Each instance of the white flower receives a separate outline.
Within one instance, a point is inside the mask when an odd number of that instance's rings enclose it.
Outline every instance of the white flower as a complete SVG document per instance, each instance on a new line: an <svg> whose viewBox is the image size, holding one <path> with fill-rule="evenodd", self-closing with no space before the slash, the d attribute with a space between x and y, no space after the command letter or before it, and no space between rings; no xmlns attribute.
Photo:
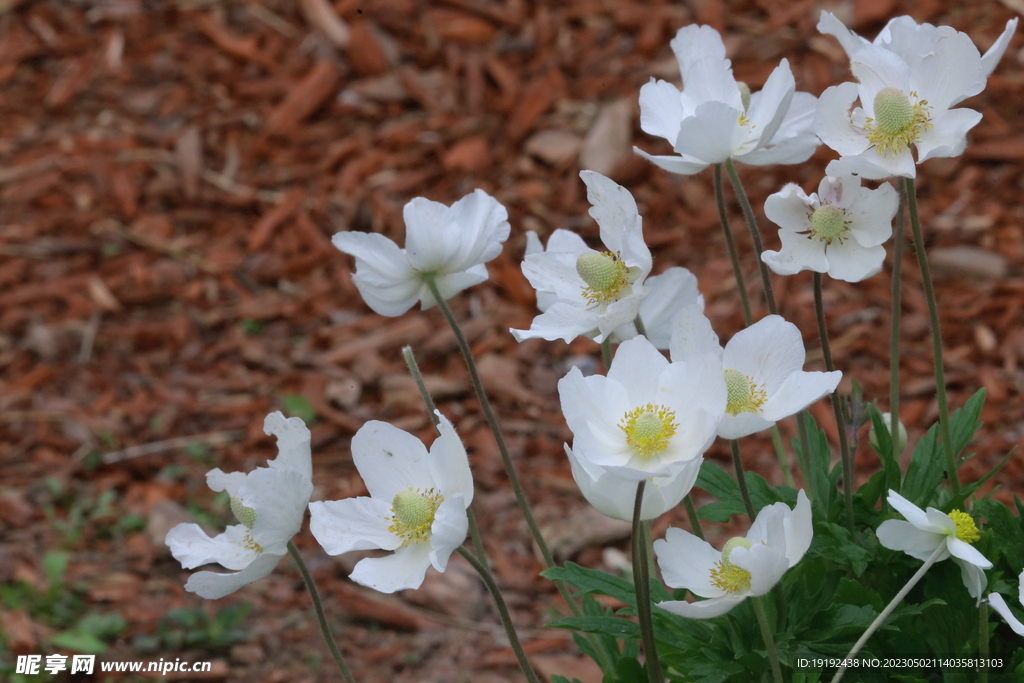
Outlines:
<svg viewBox="0 0 1024 683"><path fill-rule="evenodd" d="M804 491L799 490L795 509L779 502L765 507L758 514L746 536L730 539L720 553L705 541L679 528L668 528L665 539L655 541L654 548L665 583L671 587L688 589L695 595L709 599L695 602L677 601L659 602L658 606L668 611L688 618L707 619L724 614L748 597L764 595L779 581L787 569L795 566L809 548L813 534L811 505Z"/></svg>
<svg viewBox="0 0 1024 683"><path fill-rule="evenodd" d="M694 304L703 310L704 306L704 299L698 288L697 280L691 271L682 267L671 267L659 275L648 278L644 284L650 291L640 304L639 317L645 329L645 335L657 349L668 350L675 318L680 309ZM638 334L634 320L612 332L612 342L620 342L632 338Z"/></svg>
<svg viewBox="0 0 1024 683"><path fill-rule="evenodd" d="M227 491L231 498L231 509L241 524L230 526L221 534L212 539L196 524L180 523L167 533L166 542L175 558L188 570L212 562L237 572L224 574L205 571L194 573L185 584L185 589L208 599L216 599L232 593L242 586L267 576L287 552L287 543L301 528L306 506L312 493L310 432L301 419L296 417L286 419L279 411L265 417L264 432L277 436L279 453L277 458L268 462L269 468L258 468L247 474L238 472L226 473L214 468L207 475L207 483L213 491Z"/></svg>
<svg viewBox="0 0 1024 683"><path fill-rule="evenodd" d="M604 467L577 457L567 443L565 449L570 461L573 476L583 495L595 508L608 517L628 521L633 519L637 481L619 476ZM657 517L676 506L692 490L704 458L698 457L691 460L679 462L667 468L667 476L649 478L644 491L640 519L646 521Z"/></svg>
<svg viewBox="0 0 1024 683"><path fill-rule="evenodd" d="M692 306L678 313L671 346L671 357L675 362L713 354L720 357L727 394L725 413L717 429L718 437L734 439L766 429L778 420L798 412L835 389L842 376L841 372L806 372L802 370L805 358L802 336L798 328L777 315L770 315L733 336L723 350L706 317L696 307Z"/></svg>
<svg viewBox="0 0 1024 683"><path fill-rule="evenodd" d="M417 438L387 423L376 421L367 422L353 437L351 447L354 463L371 496L310 503L312 533L328 554L335 555L356 550L379 549L395 551L391 556L361 559L350 576L353 581L386 593L420 587L429 565L443 573L451 554L466 538L468 527L467 509L473 499L473 482L465 449L448 420L435 411L441 419L438 429L440 434L428 450Z"/></svg>
<svg viewBox="0 0 1024 683"><path fill-rule="evenodd" d="M1024 636L1024 623L1022 623L1013 615L1001 594L991 592L988 596L988 601L992 606L1004 619L1013 631L1019 635ZM1020 585L1018 595L1018 600L1024 604L1024 572L1017 578Z"/></svg>
<svg viewBox="0 0 1024 683"><path fill-rule="evenodd" d="M925 562L944 543L945 549L935 561L941 561L951 556L960 567L963 581L971 596L980 600L982 592L987 584L987 579L982 569L992 568L992 563L970 544L980 538L976 525L970 515L960 510L953 510L949 515L929 506L925 512L891 489L887 498L888 503L908 520L887 520L879 526L876 533L880 543L886 548L902 551Z"/></svg>
<svg viewBox="0 0 1024 683"><path fill-rule="evenodd" d="M960 156L966 145L966 133L981 120L981 113L968 109L949 108L984 89L985 77L980 54L967 35L944 26L929 36L908 33L901 42L899 51L864 42L851 55L851 70L860 83L846 83L828 88L820 97L815 118L815 131L824 143L842 155L841 159L831 162L826 169L829 176L859 175L865 178L878 179L894 176L915 177L916 168L911 146L917 149L917 163L936 157ZM850 110L859 97L860 107Z"/></svg>
<svg viewBox="0 0 1024 683"><path fill-rule="evenodd" d="M510 330L517 341L539 337L550 341L561 339L569 342L579 335L591 336L600 342L614 330L634 320L648 291L644 281L652 267L651 254L643 239L641 220L634 200L629 191L594 171L582 171L580 175L588 189L588 199L593 206L589 213L599 224L601 239L608 251L600 252L590 248L577 234L560 229L551 234L546 252L537 252L539 241L528 242L528 252L523 263L523 272L537 291L538 304L542 311L534 320L529 330Z"/></svg>
<svg viewBox="0 0 1024 683"><path fill-rule="evenodd" d="M562 410L574 435L573 452L580 461L599 465L607 471L634 482L654 476L671 476L675 464L699 458L715 438L715 431L725 407L726 391L718 358L711 356L696 356L686 362L669 363L646 338L638 336L622 343L618 348L609 375L584 377L578 368L573 368L558 384Z"/></svg>
<svg viewBox="0 0 1024 683"><path fill-rule="evenodd" d="M485 192L478 189L454 203L451 207L422 198L416 198L405 205L403 213L407 231L406 248L402 250L391 240L380 234L350 231L336 233L331 241L338 249L356 257L356 273L353 280L368 306L378 314L392 317L402 315L420 300L423 310L437 304L424 279L433 276L443 299L447 300L462 290L486 280L488 275L484 264L497 256L511 231L505 208Z"/></svg>
<svg viewBox="0 0 1024 683"><path fill-rule="evenodd" d="M878 35L873 44L896 53L908 63L923 59L931 52L941 36L955 30L949 27L937 27L929 23L917 24L909 15L892 18ZM872 43L852 32L834 15L823 10L817 27L820 32L832 35L838 39L843 48L850 57L862 46ZM983 75L986 79L992 73L1005 52L1018 24L1018 19L1014 18L1008 21L1003 32L986 53L981 56Z"/></svg>
<svg viewBox="0 0 1024 683"><path fill-rule="evenodd" d="M812 127L815 98L807 93L795 93L795 84L788 62L784 59L770 76L761 91L751 94L746 84L735 81L720 35L712 27L691 25L680 29L671 44L679 64L684 88L681 92L671 82L650 80L640 91L641 128L649 134L666 139L680 156L652 156L634 147L636 152L667 171L688 175L730 158L749 164L797 163L808 160L818 143Z"/></svg>
<svg viewBox="0 0 1024 683"><path fill-rule="evenodd" d="M891 236L893 219L898 207L898 194L890 184L884 184L874 190L863 187L859 178L848 176L838 178L826 177L820 182L818 193L807 196L797 184L787 184L781 191L769 196L765 203L765 215L780 227L781 251L764 251L760 258L779 275L789 275L808 269L850 282L857 282L880 272L886 251L881 245Z"/></svg>

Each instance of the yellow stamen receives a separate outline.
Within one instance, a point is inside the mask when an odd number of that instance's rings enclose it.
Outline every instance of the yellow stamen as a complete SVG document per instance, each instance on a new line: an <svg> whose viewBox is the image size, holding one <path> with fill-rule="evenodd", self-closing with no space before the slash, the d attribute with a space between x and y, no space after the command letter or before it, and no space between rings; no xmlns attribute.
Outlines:
<svg viewBox="0 0 1024 683"><path fill-rule="evenodd" d="M953 520L956 527L955 537L967 543L972 543L980 539L980 533L973 519L969 514L957 509L949 512L949 517Z"/></svg>
<svg viewBox="0 0 1024 683"><path fill-rule="evenodd" d="M668 409L663 406L649 403L625 414L619 426L625 433L627 444L633 448L642 458L649 458L666 448L677 429L677 424L674 411Z"/></svg>
<svg viewBox="0 0 1024 683"><path fill-rule="evenodd" d="M393 516L388 519L393 523L387 529L403 539L403 547L429 539L436 511L444 498L433 489L423 490L410 488L397 494L393 499L392 508Z"/></svg>
<svg viewBox="0 0 1024 683"><path fill-rule="evenodd" d="M587 285L583 290L583 294L589 303L602 305L619 300L621 291L629 284L628 277L628 269L617 254L610 252L588 252L579 256L576 265L577 272Z"/></svg>
<svg viewBox="0 0 1024 683"><path fill-rule="evenodd" d="M917 100L917 92L911 92L909 98L901 89L890 87L881 89L876 95L873 104L874 118L866 117L865 132L869 132L869 140L883 157L895 157L911 145L919 141L921 134L933 127L929 112L931 108L926 100ZM917 101L911 105L910 96Z"/></svg>
<svg viewBox="0 0 1024 683"><path fill-rule="evenodd" d="M754 382L753 379L734 369L728 369L724 371L727 392L727 403L726 412L731 415L735 415L746 412L757 412L767 400L767 395L765 390Z"/></svg>
<svg viewBox="0 0 1024 683"><path fill-rule="evenodd" d="M732 551L737 547L749 548L753 545L747 538L737 537L729 540L723 548L721 561L713 565L710 576L713 585L727 592L736 594L749 592L750 588L751 576L750 572L731 563L729 557Z"/></svg>
<svg viewBox="0 0 1024 683"><path fill-rule="evenodd" d="M849 231L850 221L846 219L846 213L844 209L831 204L825 203L814 210L810 217L812 236L829 245L835 240L842 244L845 234Z"/></svg>

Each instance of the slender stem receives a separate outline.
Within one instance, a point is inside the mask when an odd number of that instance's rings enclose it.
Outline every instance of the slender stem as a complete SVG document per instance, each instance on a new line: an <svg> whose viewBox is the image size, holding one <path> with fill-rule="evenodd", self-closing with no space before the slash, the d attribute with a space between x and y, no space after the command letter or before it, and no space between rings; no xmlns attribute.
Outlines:
<svg viewBox="0 0 1024 683"><path fill-rule="evenodd" d="M647 480L643 479L638 483L636 492L632 528L632 561L638 618L645 655L649 683L663 683L664 679L657 654L653 626L650 598L649 571L641 514L644 490Z"/></svg>
<svg viewBox="0 0 1024 683"><path fill-rule="evenodd" d="M790 487L795 487L795 482L792 473L788 457L777 424L772 424L770 429L773 443L779 464L782 471L785 484Z"/></svg>
<svg viewBox="0 0 1024 683"><path fill-rule="evenodd" d="M641 526L643 535L643 539L645 554L647 558L648 576L658 577L658 568L656 562L656 558L653 549L653 545L650 520L644 520Z"/></svg>
<svg viewBox="0 0 1024 683"><path fill-rule="evenodd" d="M805 415L810 415L804 409L797 417L798 436L801 446L798 456L800 464L802 476L802 483L809 500L813 501L815 498L813 475L811 471L809 446L809 436L805 420Z"/></svg>
<svg viewBox="0 0 1024 683"><path fill-rule="evenodd" d="M764 250L755 216L747 196L731 159L727 159L724 164L741 207L742 212L746 221L754 244L755 254L761 276L766 301L771 314L779 314L775 299L767 265L762 261L761 256Z"/></svg>
<svg viewBox="0 0 1024 683"><path fill-rule="evenodd" d="M745 326L749 327L752 323L752 317L748 295L739 259L738 251L729 225L725 203L722 180L722 164L714 164L714 189L720 222L730 257L744 316Z"/></svg>
<svg viewBox="0 0 1024 683"><path fill-rule="evenodd" d="M602 359L604 363L606 372L610 370L613 358L611 350L611 341L610 336L606 336L604 340L601 343Z"/></svg>
<svg viewBox="0 0 1024 683"><path fill-rule="evenodd" d="M540 683L540 680L528 660L520 642L501 592L486 565L465 548L459 547L456 551L471 564L481 577L491 594L516 657L523 672L531 683Z"/></svg>
<svg viewBox="0 0 1024 683"><path fill-rule="evenodd" d="M321 631L334 659L347 683L355 683L355 679L339 650L330 630L316 586L298 550L290 540L287 545L290 554L297 565L306 585L318 617Z"/></svg>
<svg viewBox="0 0 1024 683"><path fill-rule="evenodd" d="M979 657L983 660L987 659L989 655L988 602L983 600L979 606ZM978 672L978 683L988 683L988 667L986 662Z"/></svg>
<svg viewBox="0 0 1024 683"><path fill-rule="evenodd" d="M764 639L772 670L775 683L784 683L781 668L775 646L772 632L763 603L764 596L753 596L752 601L753 607Z"/></svg>
<svg viewBox="0 0 1024 683"><path fill-rule="evenodd" d="M730 441L733 461L736 477L745 506L749 517L752 522L755 518L756 514L750 497L743 469L738 440L732 439Z"/></svg>
<svg viewBox="0 0 1024 683"><path fill-rule="evenodd" d="M898 461L902 449L898 449L898 436L900 393L900 340L902 305L901 298L901 274L904 243L906 191L905 179L899 178L899 191L900 199L895 223L892 278L890 369L890 408L891 416L890 431L894 458Z"/></svg>
<svg viewBox="0 0 1024 683"><path fill-rule="evenodd" d="M412 377L418 388L434 426L438 427L440 423L440 417L435 413L436 406L427 388L412 349L410 345L402 348L402 353Z"/></svg>
<svg viewBox="0 0 1024 683"><path fill-rule="evenodd" d="M917 208L915 183L913 179L906 179L907 189L907 202L916 251L928 307L933 347L936 388L936 396L938 403L941 438L946 457L948 474L953 494L958 495L961 488L950 431L949 416L943 360L941 331L936 298L925 249Z"/></svg>
<svg viewBox="0 0 1024 683"><path fill-rule="evenodd" d="M849 660L856 656L860 650L870 637L880 626L909 592L943 553L947 549L944 542L938 545L932 554L876 618L846 656L844 659ZM837 672L830 683L838 683L843 677L847 667L843 666Z"/></svg>
<svg viewBox="0 0 1024 683"><path fill-rule="evenodd" d="M848 530L853 533L855 529L853 506L853 494L855 486L853 460L848 441L845 421L840 394L837 388L832 395L832 404L837 425L843 466L845 513ZM815 272L813 278L815 307L821 346L827 370L831 372L835 370L830 349L823 305L821 274Z"/></svg>
<svg viewBox="0 0 1024 683"><path fill-rule="evenodd" d="M475 516L471 509L467 508L468 526L470 535L476 555L482 562L486 563L487 559L486 554Z"/></svg>
<svg viewBox="0 0 1024 683"><path fill-rule="evenodd" d="M705 537L695 506L689 493L684 498L684 504L691 527L692 533L702 540L706 538Z"/></svg>

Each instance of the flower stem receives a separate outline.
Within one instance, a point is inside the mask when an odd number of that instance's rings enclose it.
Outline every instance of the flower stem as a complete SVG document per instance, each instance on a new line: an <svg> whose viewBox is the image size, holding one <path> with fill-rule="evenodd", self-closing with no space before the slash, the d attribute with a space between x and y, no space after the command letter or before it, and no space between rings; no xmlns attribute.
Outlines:
<svg viewBox="0 0 1024 683"><path fill-rule="evenodd" d="M749 327L752 323L752 315L749 300L736 246L729 224L725 205L722 178L722 163L714 164L714 188L719 217L728 250L744 316L745 326Z"/></svg>
<svg viewBox="0 0 1024 683"><path fill-rule="evenodd" d="M755 518L756 514L749 493L742 465L742 461L739 448L738 440L732 438L730 441L733 461L736 476L740 491L749 517L752 522Z"/></svg>
<svg viewBox="0 0 1024 683"><path fill-rule="evenodd" d="M952 441L949 422L949 415L943 361L941 331L936 298L926 254L917 208L915 183L913 179L906 179L907 189L907 202L917 258L921 272L923 285L928 306L933 347L936 388L936 396L938 404L941 439L946 457L948 474L954 496L959 494L961 488ZM898 432L893 432L893 440L897 438Z"/></svg>
<svg viewBox="0 0 1024 683"><path fill-rule="evenodd" d="M754 244L755 254L761 276L766 301L771 314L778 314L778 310L774 295L767 264L762 261L761 256L764 250L755 216L747 196L731 159L726 159L724 164L741 207L742 212L746 221Z"/></svg>
<svg viewBox="0 0 1024 683"><path fill-rule="evenodd" d="M705 540L705 538L701 524L695 507L690 494L688 493L684 498L684 504L691 527L692 533L702 540Z"/></svg>
<svg viewBox="0 0 1024 683"><path fill-rule="evenodd" d="M989 654L988 603L983 599L979 606L979 658L984 660L988 658ZM988 683L988 668L987 663L978 670L978 683Z"/></svg>
<svg viewBox="0 0 1024 683"><path fill-rule="evenodd" d="M611 343L610 336L606 336L600 345L601 349L602 357L605 367L605 372L607 372L611 367L613 356L611 350Z"/></svg>
<svg viewBox="0 0 1024 683"><path fill-rule="evenodd" d="M753 607L764 639L772 670L775 683L784 683L780 664L778 658L771 629L763 603L764 596L753 596L752 601Z"/></svg>
<svg viewBox="0 0 1024 683"><path fill-rule="evenodd" d="M306 585L316 612L322 633L334 659L347 683L355 683L355 679L340 652L330 630L316 586L298 550L290 540L287 545L290 554L297 565Z"/></svg>
<svg viewBox="0 0 1024 683"><path fill-rule="evenodd" d="M644 491L647 480L643 479L637 484L632 527L632 564L639 623L645 655L649 683L663 683L664 679L657 654L653 626L650 598L649 569L646 544L643 532L643 524L640 518Z"/></svg>
<svg viewBox="0 0 1024 683"><path fill-rule="evenodd" d="M852 534L855 530L853 506L853 493L855 488L853 459L851 454L846 431L845 417L843 412L841 399L838 388L832 394L832 404L837 425L843 469L845 512L847 528ZM823 305L821 274L816 272L813 276L815 307L820 341L827 371L832 372L835 368L831 354Z"/></svg>
<svg viewBox="0 0 1024 683"><path fill-rule="evenodd" d="M815 497L813 475L811 471L809 446L809 436L804 417L809 415L805 408L797 417L798 436L801 446L801 450L797 454L801 470L803 486L810 501L814 501Z"/></svg>
<svg viewBox="0 0 1024 683"><path fill-rule="evenodd" d="M849 660L856 656L867 641L910 591L919 581L930 567L936 562L946 548L945 542L938 545L932 554L876 618L871 624L844 659ZM847 668L846 666L839 668L830 683L838 683L843 677Z"/></svg>
<svg viewBox="0 0 1024 683"><path fill-rule="evenodd" d="M773 443L786 486L795 487L795 482L793 477L789 460L777 424L772 424L770 429Z"/></svg>
<svg viewBox="0 0 1024 683"><path fill-rule="evenodd" d="M905 179L900 177L899 184L900 200L895 225L892 273L890 371L890 411L891 415L890 432L894 459L898 460L902 452L898 448L900 389L900 340L902 305L901 298L901 273L904 244L905 214L904 210L906 203L907 192Z"/></svg>
<svg viewBox="0 0 1024 683"><path fill-rule="evenodd" d="M471 564L481 577L491 594L518 662L528 681L532 683L540 683L540 680L528 660L520 642L502 595L487 566L465 548L459 547L456 551Z"/></svg>

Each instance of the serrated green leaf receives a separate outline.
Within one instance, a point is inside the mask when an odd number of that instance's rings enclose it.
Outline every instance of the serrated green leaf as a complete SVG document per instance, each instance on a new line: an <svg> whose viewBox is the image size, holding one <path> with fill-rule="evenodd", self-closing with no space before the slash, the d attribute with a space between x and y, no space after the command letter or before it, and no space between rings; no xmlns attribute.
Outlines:
<svg viewBox="0 0 1024 683"><path fill-rule="evenodd" d="M586 616L580 617L570 616L548 623L547 627L561 628L603 635L608 635L620 639L640 639L640 631L637 623L630 620L613 616Z"/></svg>

